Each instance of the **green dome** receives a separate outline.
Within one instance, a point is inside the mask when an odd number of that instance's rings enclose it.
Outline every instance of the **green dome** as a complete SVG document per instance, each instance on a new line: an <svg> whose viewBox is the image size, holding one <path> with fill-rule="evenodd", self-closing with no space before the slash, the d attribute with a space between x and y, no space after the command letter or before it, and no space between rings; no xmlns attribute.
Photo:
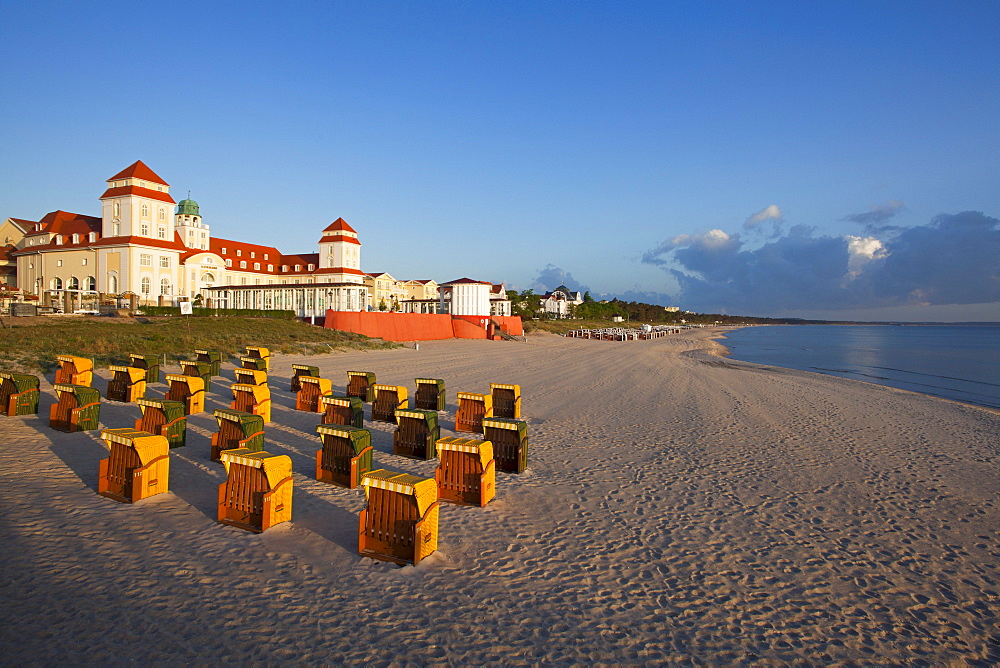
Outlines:
<svg viewBox="0 0 1000 668"><path fill-rule="evenodd" d="M176 213L178 215L183 215L200 216L199 209L199 205L193 200L189 199L185 199L178 202Z"/></svg>

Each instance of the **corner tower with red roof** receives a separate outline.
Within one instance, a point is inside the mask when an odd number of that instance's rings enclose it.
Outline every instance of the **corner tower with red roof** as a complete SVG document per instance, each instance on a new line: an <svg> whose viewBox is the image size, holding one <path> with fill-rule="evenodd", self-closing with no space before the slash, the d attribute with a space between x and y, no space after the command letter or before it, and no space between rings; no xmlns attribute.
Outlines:
<svg viewBox="0 0 1000 668"><path fill-rule="evenodd" d="M139 160L107 180L108 187L100 198L102 203L102 238L127 237L140 237L174 241L174 201L169 192L169 184Z"/></svg>
<svg viewBox="0 0 1000 668"><path fill-rule="evenodd" d="M360 269L360 253L361 245L356 232L343 218L339 218L324 229L319 244L319 267L316 273L323 275L323 279L334 282L355 283L362 283L365 275Z"/></svg>

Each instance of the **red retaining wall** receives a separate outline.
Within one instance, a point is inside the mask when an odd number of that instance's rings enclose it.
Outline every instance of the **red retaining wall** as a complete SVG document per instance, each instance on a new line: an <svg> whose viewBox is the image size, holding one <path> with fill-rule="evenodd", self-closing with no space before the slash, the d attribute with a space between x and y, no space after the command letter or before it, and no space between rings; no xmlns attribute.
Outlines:
<svg viewBox="0 0 1000 668"><path fill-rule="evenodd" d="M408 341L438 340L451 338L484 339L488 338L489 317L466 316L452 316L445 314L412 314L408 313L327 311L324 327L362 334L368 336L397 342ZM504 330L515 335L523 335L523 330L520 317L495 317L491 318L499 323Z"/></svg>

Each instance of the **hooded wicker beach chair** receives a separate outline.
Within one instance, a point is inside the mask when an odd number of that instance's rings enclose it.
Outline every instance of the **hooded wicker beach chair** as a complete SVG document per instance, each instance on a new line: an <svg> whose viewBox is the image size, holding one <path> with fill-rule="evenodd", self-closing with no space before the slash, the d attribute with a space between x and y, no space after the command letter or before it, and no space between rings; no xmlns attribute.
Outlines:
<svg viewBox="0 0 1000 668"><path fill-rule="evenodd" d="M493 405L493 416L514 419L521 417L521 389L519 385L491 383L490 386Z"/></svg>
<svg viewBox="0 0 1000 668"><path fill-rule="evenodd" d="M495 417L483 419L484 439L492 442L497 470L510 473L522 473L528 466L528 446L527 421Z"/></svg>
<svg viewBox="0 0 1000 668"><path fill-rule="evenodd" d="M57 355L56 357L59 367L55 373L54 383L85 386L91 386L93 378L93 361L87 358L79 357L68 355Z"/></svg>
<svg viewBox="0 0 1000 668"><path fill-rule="evenodd" d="M298 377L300 388L296 394L296 402L295 406L296 410L315 412L319 412L322 410L320 400L324 396L331 394L332 390L332 382L328 379L309 376Z"/></svg>
<svg viewBox="0 0 1000 668"><path fill-rule="evenodd" d="M490 441L467 438L448 437L439 439L436 445L440 462L435 475L440 500L463 505L485 506L495 495L495 465L492 445Z"/></svg>
<svg viewBox="0 0 1000 668"><path fill-rule="evenodd" d="M0 372L0 413L10 416L37 414L39 405L40 391L40 379L34 375Z"/></svg>
<svg viewBox="0 0 1000 668"><path fill-rule="evenodd" d="M98 493L121 502L132 503L168 491L169 475L169 445L165 437L127 428L103 429L101 437L109 447L110 453L108 458L101 460L99 466Z"/></svg>
<svg viewBox="0 0 1000 668"><path fill-rule="evenodd" d="M293 373L290 384L290 392L298 392L300 388L299 378L303 376L312 377L319 377L319 366L298 364L294 364L291 367Z"/></svg>
<svg viewBox="0 0 1000 668"><path fill-rule="evenodd" d="M436 455L435 444L440 437L440 430L437 412L432 410L399 409L395 410L395 419L398 426L394 434L393 443L393 454L424 460L433 459Z"/></svg>
<svg viewBox="0 0 1000 668"><path fill-rule="evenodd" d="M205 396L203 379L196 376L187 376L180 374L168 374L164 376L168 387L165 399L173 401L181 401L185 407L185 414L190 415L200 413L204 411Z"/></svg>
<svg viewBox="0 0 1000 668"><path fill-rule="evenodd" d="M439 509L437 487L434 480L381 469L364 474L361 483L365 490L367 506L361 513L359 520L359 555L403 565L418 563L437 549Z"/></svg>
<svg viewBox="0 0 1000 668"><path fill-rule="evenodd" d="M234 399L230 407L235 410L246 412L261 416L266 424L271 422L271 397L269 387L261 385L250 385L235 383L230 386Z"/></svg>
<svg viewBox="0 0 1000 668"><path fill-rule="evenodd" d="M376 382L376 376L374 372L354 371L348 371L348 383L345 394L350 397L357 397L366 402L370 402L374 400L374 386Z"/></svg>
<svg viewBox="0 0 1000 668"><path fill-rule="evenodd" d="M50 407L50 427L59 431L70 432L93 430L99 428L100 409L100 395L97 389L86 386L57 383L54 387L59 400Z"/></svg>
<svg viewBox="0 0 1000 668"><path fill-rule="evenodd" d="M252 369L236 368L234 371L235 382L242 384L267 386L268 382L267 372Z"/></svg>
<svg viewBox="0 0 1000 668"><path fill-rule="evenodd" d="M160 370L159 357L154 355L130 354L130 366L141 368L146 370L146 377L145 379L147 383L160 383Z"/></svg>
<svg viewBox="0 0 1000 668"><path fill-rule="evenodd" d="M264 371L269 371L270 354L269 349L257 346L246 346L245 353L245 357L256 359L261 361L254 368Z"/></svg>
<svg viewBox="0 0 1000 668"><path fill-rule="evenodd" d="M415 378L416 389L414 397L414 408L425 410L444 411L446 406L446 398L445 383L443 379L437 379Z"/></svg>
<svg viewBox="0 0 1000 668"><path fill-rule="evenodd" d="M484 417L493 417L492 397L488 395L463 392L457 394L458 407L455 420L455 431L464 432L483 433L482 421Z"/></svg>
<svg viewBox="0 0 1000 668"><path fill-rule="evenodd" d="M221 351L194 350L197 362L209 364L211 376L221 376L221 364L223 359L223 355Z"/></svg>
<svg viewBox="0 0 1000 668"><path fill-rule="evenodd" d="M360 485L364 474L371 472L373 450L370 430L342 425L322 424L315 428L322 441L322 448L316 451L316 480L339 485L352 489Z"/></svg>
<svg viewBox="0 0 1000 668"><path fill-rule="evenodd" d="M162 399L140 399L136 402L139 406L142 414L135 424L135 429L166 437L170 448L182 447L186 446L186 435L187 419L185 413L185 406L184 402Z"/></svg>
<svg viewBox="0 0 1000 668"><path fill-rule="evenodd" d="M403 386L376 384L374 388L375 397L372 406L372 420L395 423L395 410L400 409L406 409L408 405L407 389Z"/></svg>
<svg viewBox="0 0 1000 668"><path fill-rule="evenodd" d="M323 413L322 424L336 424L356 427L360 428L364 427L364 414L363 401L356 397L343 397L329 395L320 397L320 408Z"/></svg>
<svg viewBox="0 0 1000 668"><path fill-rule="evenodd" d="M211 369L212 364L194 361L181 361L180 364L182 374L187 376L198 377L202 379L204 383L204 390L207 394L211 389L211 380L212 376Z"/></svg>
<svg viewBox="0 0 1000 668"><path fill-rule="evenodd" d="M146 389L146 370L136 367L111 365L108 369L114 374L108 382L106 396L108 400L130 403L144 397Z"/></svg>
<svg viewBox="0 0 1000 668"><path fill-rule="evenodd" d="M212 434L211 441L210 460L220 462L221 452L227 450L244 449L250 452L258 452L264 450L264 421L261 416L242 411L227 409L216 409L213 414L217 421L219 428L218 432Z"/></svg>
<svg viewBox="0 0 1000 668"><path fill-rule="evenodd" d="M218 487L218 519L220 523L259 533L277 524L292 520L293 483L291 459L285 455L276 455L265 451L253 452L245 449L223 450L220 458L227 472L227 480Z"/></svg>

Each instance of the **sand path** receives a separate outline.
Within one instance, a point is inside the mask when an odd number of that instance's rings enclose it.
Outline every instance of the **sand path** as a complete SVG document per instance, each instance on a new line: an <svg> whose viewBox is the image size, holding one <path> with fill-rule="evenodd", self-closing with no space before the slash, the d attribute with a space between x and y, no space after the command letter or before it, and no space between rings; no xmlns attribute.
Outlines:
<svg viewBox="0 0 1000 668"><path fill-rule="evenodd" d="M171 493L126 506L96 495L97 462L106 454L97 432L61 434L36 417L0 418L0 634L3 663L191 662L434 663L455 665L565 663L941 662L959 659L996 665L1000 656L1000 413L849 380L749 364L712 356L711 332L699 331L650 342L615 343L532 336L526 344L451 340L421 343L421 348L276 359L270 378L275 407L265 447L294 459L294 520L258 536L215 523L215 495L223 469L208 460L208 440L216 427L210 411L229 403L217 379L204 414L190 418L188 447L172 451ZM439 551L414 569L357 557L357 519L364 495L312 480L318 415L295 411L287 380L291 363L313 363L342 392L348 370L376 371L379 382L413 386L414 377L444 377L449 401L441 436L453 435L455 391L487 392L489 382L521 383L530 431L530 468L522 475L498 474L498 498L484 509L442 505ZM432 477L436 464L392 456L392 425L367 422L373 433L376 466ZM104 426L130 426L140 413L134 405L106 402L101 411ZM46 381L40 416L55 399ZM151 386L150 397L163 396L163 384Z"/></svg>

